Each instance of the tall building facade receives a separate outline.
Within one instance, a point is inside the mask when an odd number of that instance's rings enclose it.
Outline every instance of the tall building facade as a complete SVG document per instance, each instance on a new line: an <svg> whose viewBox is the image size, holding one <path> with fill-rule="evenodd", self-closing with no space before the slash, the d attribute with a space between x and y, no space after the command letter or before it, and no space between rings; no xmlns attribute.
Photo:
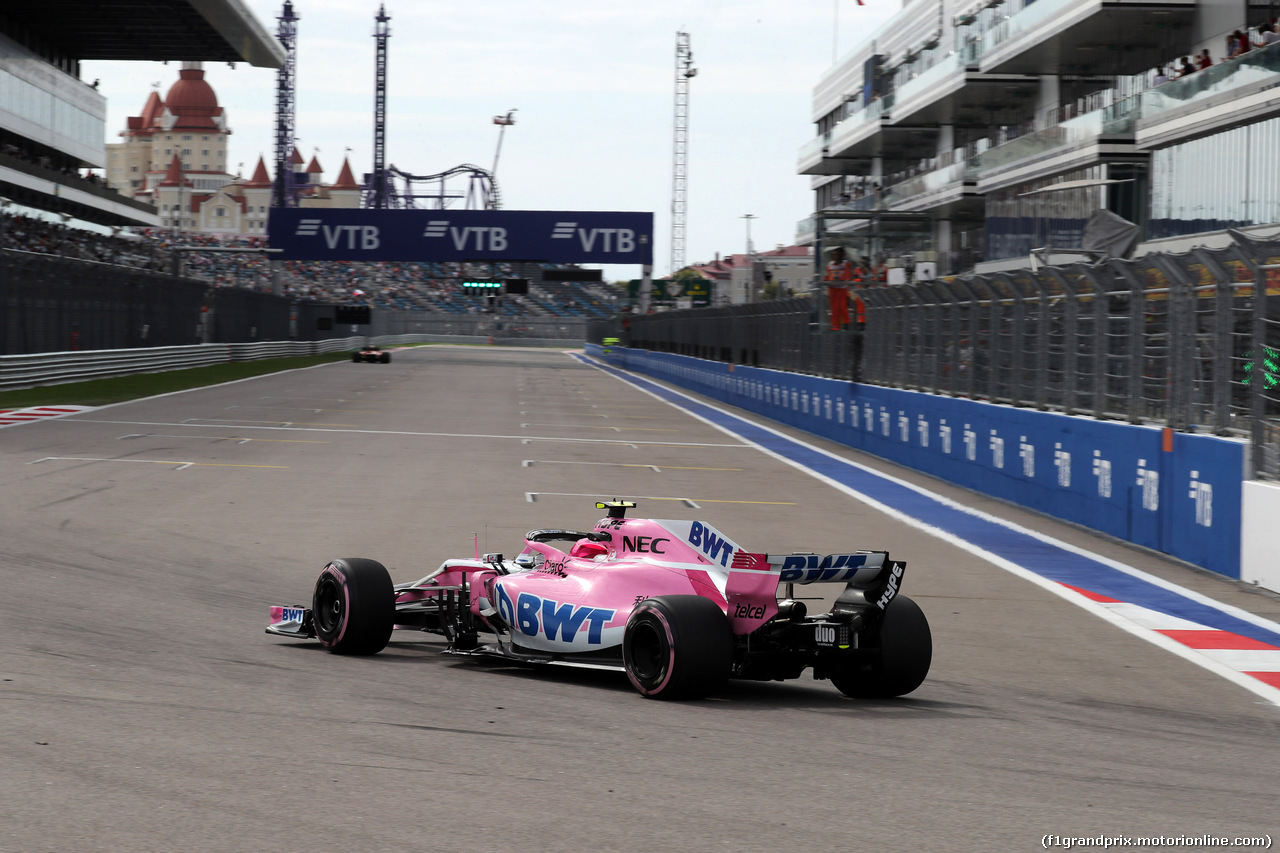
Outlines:
<svg viewBox="0 0 1280 853"><path fill-rule="evenodd" d="M71 33L36 31L23 17L24 10L0 11L0 213L58 215L106 226L155 225L154 210L109 190L101 182L81 176L82 169L103 167L105 160L104 148L106 101L95 83L80 79L80 57L87 47Z"/></svg>
<svg viewBox="0 0 1280 853"><path fill-rule="evenodd" d="M1102 208L1140 226L1140 252L1225 244L1225 228L1264 228L1280 220L1280 49L1271 24L1280 6L1233 0L912 0L823 75L816 87L811 109L816 133L799 151L798 171L812 179L815 216L799 225L799 243L846 243L859 254L903 266L928 261L930 272L991 271L1028 265L1033 250L1079 250L1090 217Z"/></svg>

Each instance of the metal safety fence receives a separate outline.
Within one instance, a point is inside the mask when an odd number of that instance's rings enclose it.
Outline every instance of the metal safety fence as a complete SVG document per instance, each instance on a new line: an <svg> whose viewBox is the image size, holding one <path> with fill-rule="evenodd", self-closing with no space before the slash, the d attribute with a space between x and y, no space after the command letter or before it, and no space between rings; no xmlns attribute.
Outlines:
<svg viewBox="0 0 1280 853"><path fill-rule="evenodd" d="M366 324L341 323L335 304L287 297L107 263L11 250L0 250L0 355L289 340L316 341L353 336L426 335L488 339L520 345L578 345L585 339L586 321L582 318L463 313L453 314L371 307Z"/></svg>
<svg viewBox="0 0 1280 853"><path fill-rule="evenodd" d="M1256 475L1280 479L1280 244L1232 232L1234 244L1228 248L980 275L969 275L899 286L879 286L858 291L868 309L863 334L820 332L817 300L801 300L632 317L626 327L594 324L587 337L595 343L614 335L623 345L825 376L855 378L861 382L1061 412L1251 438Z"/></svg>
<svg viewBox="0 0 1280 853"><path fill-rule="evenodd" d="M587 328L587 340L601 344L606 337L618 338L621 345L661 352L667 352L725 362L846 379L854 379L860 338L857 333L816 334L820 317L818 304L812 299L802 297L732 306L674 311L644 315L626 315L611 321L592 321Z"/></svg>
<svg viewBox="0 0 1280 853"><path fill-rule="evenodd" d="M0 354L31 353L58 350L190 345L201 343L200 323L206 285L174 278L160 273L93 262L6 250L0 252Z"/></svg>
<svg viewBox="0 0 1280 853"><path fill-rule="evenodd" d="M1224 434L1248 435L1254 439L1255 464L1263 475L1280 476L1275 460L1275 418L1280 415L1280 244L1255 240L1234 232L1235 244L1228 248L1001 273L969 276L863 291L868 310L862 374L867 382L1008 404Z"/></svg>

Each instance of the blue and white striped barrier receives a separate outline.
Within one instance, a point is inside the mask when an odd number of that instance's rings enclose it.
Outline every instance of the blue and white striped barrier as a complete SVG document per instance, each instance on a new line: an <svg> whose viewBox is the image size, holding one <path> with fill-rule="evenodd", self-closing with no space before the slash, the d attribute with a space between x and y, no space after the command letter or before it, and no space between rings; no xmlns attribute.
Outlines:
<svg viewBox="0 0 1280 853"><path fill-rule="evenodd" d="M587 353L618 367L653 376L705 395L980 492L1153 549L1233 578L1241 578L1241 517L1246 445L1241 441L991 404L982 402L709 361L684 356L613 347L607 355L598 345L587 345Z"/></svg>

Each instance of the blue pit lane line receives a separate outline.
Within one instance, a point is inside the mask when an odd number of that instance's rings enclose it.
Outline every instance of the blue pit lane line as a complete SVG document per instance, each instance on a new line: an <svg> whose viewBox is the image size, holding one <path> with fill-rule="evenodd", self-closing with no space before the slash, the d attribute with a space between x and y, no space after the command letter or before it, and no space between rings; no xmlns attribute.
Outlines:
<svg viewBox="0 0 1280 853"><path fill-rule="evenodd" d="M721 409L700 402L651 381L575 354L576 359L636 386L787 461L855 491L895 511L958 538L1048 580L1066 584L1276 646L1280 646L1280 632L1227 612L1228 605L1215 606L1158 584L1132 569L1128 572L1094 558L1014 528L998 520L962 509L931 493L910 486ZM1257 616L1258 622L1275 625Z"/></svg>

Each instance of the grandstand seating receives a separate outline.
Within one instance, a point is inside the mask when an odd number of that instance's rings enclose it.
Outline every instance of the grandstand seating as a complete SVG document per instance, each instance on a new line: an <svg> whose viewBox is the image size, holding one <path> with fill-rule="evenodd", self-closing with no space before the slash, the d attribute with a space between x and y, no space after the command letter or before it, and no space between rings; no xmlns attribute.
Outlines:
<svg viewBox="0 0 1280 853"><path fill-rule="evenodd" d="M511 277L514 272L504 264L480 273L455 263L417 262L383 263L284 261L281 280L285 295L301 300L341 304L360 304L389 310L464 315L490 312L485 296L466 292L460 282L475 274ZM113 236L28 217L0 214L0 248L56 255L165 272L174 268L174 245L256 249L266 247L264 238L144 229ZM606 318L614 314L613 302L601 286L572 283L533 284L528 295L504 295L492 309L493 314L506 317ZM215 287L233 287L261 292L272 292L271 263L264 254L182 251L181 262L182 276L205 281Z"/></svg>

